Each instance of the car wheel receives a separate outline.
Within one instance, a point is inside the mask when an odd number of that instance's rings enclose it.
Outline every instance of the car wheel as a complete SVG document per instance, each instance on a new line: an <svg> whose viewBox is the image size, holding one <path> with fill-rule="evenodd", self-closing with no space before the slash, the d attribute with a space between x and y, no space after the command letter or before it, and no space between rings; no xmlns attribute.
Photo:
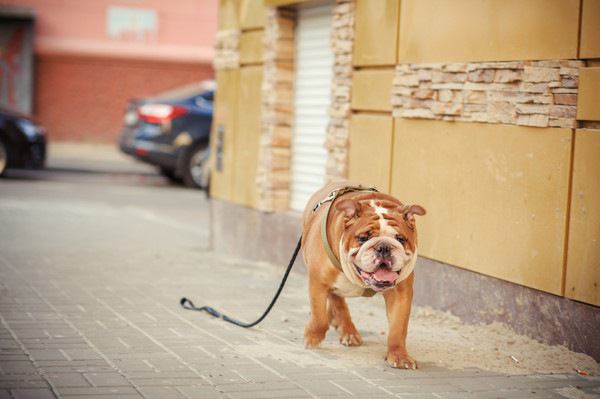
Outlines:
<svg viewBox="0 0 600 399"><path fill-rule="evenodd" d="M183 173L183 182L187 187L206 189L208 185L208 177L209 173L208 169L209 161L209 148L207 143L199 143L190 148L186 154Z"/></svg>
<svg viewBox="0 0 600 399"><path fill-rule="evenodd" d="M5 145L1 139L0 141L0 175L1 177L4 173L6 169L6 167L8 163L8 153Z"/></svg>

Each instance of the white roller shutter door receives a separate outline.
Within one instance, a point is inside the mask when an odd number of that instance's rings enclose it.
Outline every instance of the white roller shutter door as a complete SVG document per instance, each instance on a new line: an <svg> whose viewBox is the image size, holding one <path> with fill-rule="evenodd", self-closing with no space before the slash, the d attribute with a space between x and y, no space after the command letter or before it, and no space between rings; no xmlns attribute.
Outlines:
<svg viewBox="0 0 600 399"><path fill-rule="evenodd" d="M328 113L330 103L333 56L330 41L333 3L321 4L317 6L303 7L299 9L296 33L296 72L294 90L295 94L294 105L294 119L292 143L291 174L291 210L303 210L309 197L324 184L327 155L324 145L329 118Z"/></svg>

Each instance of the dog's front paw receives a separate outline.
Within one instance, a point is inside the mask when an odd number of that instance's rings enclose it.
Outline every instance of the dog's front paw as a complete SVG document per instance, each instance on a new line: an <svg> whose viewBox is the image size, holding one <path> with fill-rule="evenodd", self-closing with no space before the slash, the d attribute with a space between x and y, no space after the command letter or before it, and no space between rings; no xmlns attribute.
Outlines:
<svg viewBox="0 0 600 399"><path fill-rule="evenodd" d="M411 357L407 354L402 352L393 351L389 351L386 355L386 360L390 366L395 368L406 369L417 369L417 362Z"/></svg>
<svg viewBox="0 0 600 399"><path fill-rule="evenodd" d="M306 333L304 339L305 347L309 349L318 348L321 342L323 341L324 337L315 336L311 335L306 335Z"/></svg>
<svg viewBox="0 0 600 399"><path fill-rule="evenodd" d="M306 348L317 348L325 337L326 329L316 329L306 326L304 334L304 342Z"/></svg>
<svg viewBox="0 0 600 399"><path fill-rule="evenodd" d="M340 342L342 345L349 346L358 346L362 345L363 341L361 336L358 331L354 330L355 331L342 331L340 337Z"/></svg>

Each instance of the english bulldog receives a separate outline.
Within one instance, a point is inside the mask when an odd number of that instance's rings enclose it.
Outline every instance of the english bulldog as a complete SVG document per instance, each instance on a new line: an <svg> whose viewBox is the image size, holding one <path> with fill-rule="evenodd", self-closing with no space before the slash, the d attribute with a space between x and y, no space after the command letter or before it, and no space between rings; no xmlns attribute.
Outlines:
<svg viewBox="0 0 600 399"><path fill-rule="evenodd" d="M325 186L311 197L303 214L302 254L308 270L311 315L303 333L307 349L317 347L324 338L330 325L339 331L341 344L348 346L358 346L362 344L362 338L352 321L344 297L369 296L380 292L385 300L389 329L385 359L392 367L399 368L416 369L417 363L408 353L406 347L406 337L413 293L413 271L417 256L417 233L414 215L425 215L425 209L418 205L406 205L389 195L360 187L349 182L336 182Z"/></svg>

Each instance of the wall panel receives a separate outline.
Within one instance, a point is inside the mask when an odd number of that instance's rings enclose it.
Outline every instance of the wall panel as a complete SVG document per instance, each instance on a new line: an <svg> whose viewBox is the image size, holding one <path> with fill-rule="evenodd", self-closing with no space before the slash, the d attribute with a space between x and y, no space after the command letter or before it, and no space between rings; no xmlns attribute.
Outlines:
<svg viewBox="0 0 600 399"><path fill-rule="evenodd" d="M419 220L420 255L527 286L560 295L562 282L571 145L571 129L537 128L503 125L395 119L392 179L391 193L403 201L419 203L427 209L428 214Z"/></svg>
<svg viewBox="0 0 600 399"><path fill-rule="evenodd" d="M570 221L568 256L565 295L570 298L600 306L600 164L600 130L577 130L575 143Z"/></svg>
<svg viewBox="0 0 600 399"><path fill-rule="evenodd" d="M261 100L262 66L249 66L240 68L240 77L238 103L237 107L240 111L237 116L237 131L235 145L235 170L233 179L232 200L237 203L250 207L256 207L258 194L256 182L256 177L258 162L259 143L261 126Z"/></svg>
<svg viewBox="0 0 600 399"><path fill-rule="evenodd" d="M264 26L266 18L266 9L264 5L263 0L241 0L239 12L240 16L240 25L241 29L252 29L265 27Z"/></svg>
<svg viewBox="0 0 600 399"><path fill-rule="evenodd" d="M397 35L399 19L398 15L400 8L400 0L378 0L375 5L372 0L356 0L355 23L355 38L353 52L353 65L358 66L392 65L396 64Z"/></svg>
<svg viewBox="0 0 600 399"><path fill-rule="evenodd" d="M240 39L240 63L243 64L262 63L262 43L263 31L259 30L255 31L242 32Z"/></svg>
<svg viewBox="0 0 600 399"><path fill-rule="evenodd" d="M577 119L581 120L596 121L600 121L600 67L593 67L589 68L580 68L577 114Z"/></svg>
<svg viewBox="0 0 600 399"><path fill-rule="evenodd" d="M394 74L394 68L387 69L363 69L354 71L352 78L352 95L351 97L352 109L359 110L387 111L391 112L391 93Z"/></svg>
<svg viewBox="0 0 600 399"><path fill-rule="evenodd" d="M217 71L216 78L217 85L219 89L215 94L215 103L211 135L211 173L210 192L212 197L224 200L230 200L232 196L232 188L235 164L235 140L237 125L237 101L239 90L239 69L233 70L221 70ZM222 148L222 156L220 161L217 160L218 147ZM216 164L220 162L220 168Z"/></svg>
<svg viewBox="0 0 600 399"><path fill-rule="evenodd" d="M222 30L239 29L239 15L238 0L220 0L219 6L218 19L218 30Z"/></svg>
<svg viewBox="0 0 600 399"><path fill-rule="evenodd" d="M315 0L263 0L265 5L269 7L275 7L286 6L297 5L297 4L309 2Z"/></svg>
<svg viewBox="0 0 600 399"><path fill-rule="evenodd" d="M421 0L403 0L401 4L400 19L399 59L400 63L412 63L470 61L539 60L548 59L572 59L577 57L580 0Z"/></svg>
<svg viewBox="0 0 600 399"><path fill-rule="evenodd" d="M349 163L348 177L352 181L377 187L380 191L389 192L389 183L391 160L392 136L393 118L389 115L359 114L353 114L351 118L350 134Z"/></svg>
<svg viewBox="0 0 600 399"><path fill-rule="evenodd" d="M580 51L579 58L600 58L600 0L583 0L582 19L581 36Z"/></svg>

